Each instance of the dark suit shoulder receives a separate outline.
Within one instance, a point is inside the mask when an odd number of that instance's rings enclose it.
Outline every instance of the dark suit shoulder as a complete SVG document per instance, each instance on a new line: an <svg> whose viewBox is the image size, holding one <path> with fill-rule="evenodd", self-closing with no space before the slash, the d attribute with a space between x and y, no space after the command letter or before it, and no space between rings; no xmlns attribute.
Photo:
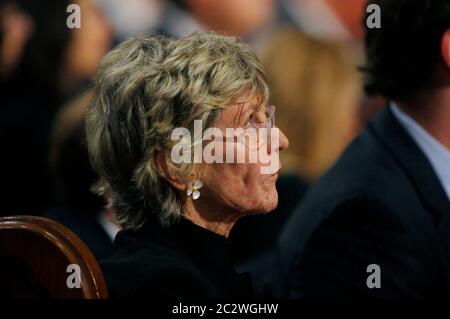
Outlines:
<svg viewBox="0 0 450 319"><path fill-rule="evenodd" d="M292 226L286 228L284 236L290 238L301 236L301 244L306 244L318 227L328 219L350 221L352 225L368 224L378 225L378 231L387 231L390 226L395 227L397 232L404 234L414 234L413 239L422 240L435 235L433 229L433 222L426 210L416 190L401 166L377 138L370 129L366 129L359 137L352 142L338 161L309 191L289 222ZM294 232L300 233L295 237Z"/></svg>
<svg viewBox="0 0 450 319"><path fill-rule="evenodd" d="M338 204L322 219L314 229L302 248L298 250L292 261L295 269L300 270L295 275L291 274L289 293L291 297L322 298L356 298L373 297L390 298L409 297L417 298L443 296L447 291L442 282L443 270L440 266L441 254L439 247L439 238L435 236L430 223L425 220L423 224L413 222L414 216L409 218L380 201L369 198L351 198ZM378 266L382 275L382 284L380 289L370 289L367 283L368 271L370 265Z"/></svg>
<svg viewBox="0 0 450 319"><path fill-rule="evenodd" d="M443 260L439 240L432 219L403 166L369 127L356 139L352 142L336 164L313 186L306 196L304 202L296 210L284 231L280 243L283 255L289 267L285 272L289 281L288 288L291 297L367 297L371 296L388 297L419 297L443 294L444 289L440 283L443 272L440 268ZM366 268L373 263L379 265L383 272L383 289L369 290L366 284L367 275Z"/></svg>

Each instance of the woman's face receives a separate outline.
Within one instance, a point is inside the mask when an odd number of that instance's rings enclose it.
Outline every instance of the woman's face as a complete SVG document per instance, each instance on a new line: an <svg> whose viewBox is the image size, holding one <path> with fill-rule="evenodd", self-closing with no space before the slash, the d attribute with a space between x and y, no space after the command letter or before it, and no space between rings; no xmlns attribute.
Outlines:
<svg viewBox="0 0 450 319"><path fill-rule="evenodd" d="M279 151L288 148L288 139L280 130L278 143L266 143L257 150L264 155L262 160L258 157L256 161L249 162L249 157L245 155L245 161L237 163L236 155L239 150L249 149L248 141L230 141L228 138L226 143L232 143L234 150L234 163L219 163L205 164L205 168L201 176L203 184L201 191L201 198L196 205L207 206L204 208L212 213L220 211L240 216L256 213L263 213L272 211L278 205L278 195L275 184L281 167L279 160ZM215 126L223 132L228 128L246 128L251 118L262 123L266 120L265 105L258 106L257 98L249 102L233 105L223 110ZM262 166L267 166L269 156L273 168L270 173L264 175L261 171ZM227 152L224 145L224 154ZM255 148L250 147L253 151Z"/></svg>

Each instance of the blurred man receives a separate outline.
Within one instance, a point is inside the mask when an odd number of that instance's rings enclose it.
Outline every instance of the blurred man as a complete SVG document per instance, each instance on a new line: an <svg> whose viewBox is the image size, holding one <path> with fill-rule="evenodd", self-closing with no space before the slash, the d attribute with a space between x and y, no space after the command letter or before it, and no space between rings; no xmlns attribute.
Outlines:
<svg viewBox="0 0 450 319"><path fill-rule="evenodd" d="M446 0L371 0L368 4L378 4L381 9L381 29L366 29L367 64L364 69L366 76L366 91L370 94L381 94L391 101L348 148L337 163L311 190L303 203L288 222L280 241L280 253L284 274L283 290L286 296L293 298L425 298L450 296L450 48L450 2Z"/></svg>

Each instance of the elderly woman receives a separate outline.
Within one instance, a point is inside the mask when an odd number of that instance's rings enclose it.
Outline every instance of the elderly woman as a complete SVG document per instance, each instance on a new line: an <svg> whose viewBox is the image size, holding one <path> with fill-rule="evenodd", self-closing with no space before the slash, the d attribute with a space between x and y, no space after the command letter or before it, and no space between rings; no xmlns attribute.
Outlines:
<svg viewBox="0 0 450 319"><path fill-rule="evenodd" d="M275 184L280 166L277 160L279 151L288 147L287 138L273 126L273 107L267 107L268 89L262 67L255 56L247 46L233 38L207 33L176 39L168 39L161 37L133 38L109 53L101 63L95 81L93 102L87 116L87 136L92 165L100 177L97 190L106 197L123 229L115 238L115 254L101 264L112 298L159 297L245 297L251 295L251 285L246 275L239 275L233 269L229 255L227 237L235 222L244 215L269 212L277 206L278 196ZM215 145L214 151L208 154L215 158L222 153L227 160L208 161L207 146ZM277 164L271 171L264 170L268 158ZM225 133L230 129L243 132L231 135ZM177 128L188 134L178 138ZM258 149L257 160L251 160L252 153ZM212 128L215 136L205 137ZM181 152L175 151L181 144L185 146ZM246 156L238 156L243 149Z"/></svg>

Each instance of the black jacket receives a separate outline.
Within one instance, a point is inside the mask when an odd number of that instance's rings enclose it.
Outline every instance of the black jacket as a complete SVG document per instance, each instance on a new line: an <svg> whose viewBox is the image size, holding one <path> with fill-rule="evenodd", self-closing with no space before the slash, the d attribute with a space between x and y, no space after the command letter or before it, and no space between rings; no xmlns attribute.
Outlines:
<svg viewBox="0 0 450 319"><path fill-rule="evenodd" d="M384 298L449 297L450 209L450 203L435 173L426 157L395 118L390 109L386 107L368 126L356 140L352 142L335 166L316 183L287 223L279 242L279 260L284 280L281 289L285 296L296 298L332 298L379 297ZM367 272L367 267L372 264L380 265L381 274L381 288L368 288L366 281L371 272Z"/></svg>
<svg viewBox="0 0 450 319"><path fill-rule="evenodd" d="M147 223L144 227L137 231L128 230L119 232L114 242L114 252L112 256L100 263L107 283L110 298L144 298L149 297L179 299L194 298L245 298L251 296L252 291L250 278L248 274L237 274L232 267L229 251L229 244L226 238L196 225L182 218L179 222L168 230L164 230L151 223Z"/></svg>

